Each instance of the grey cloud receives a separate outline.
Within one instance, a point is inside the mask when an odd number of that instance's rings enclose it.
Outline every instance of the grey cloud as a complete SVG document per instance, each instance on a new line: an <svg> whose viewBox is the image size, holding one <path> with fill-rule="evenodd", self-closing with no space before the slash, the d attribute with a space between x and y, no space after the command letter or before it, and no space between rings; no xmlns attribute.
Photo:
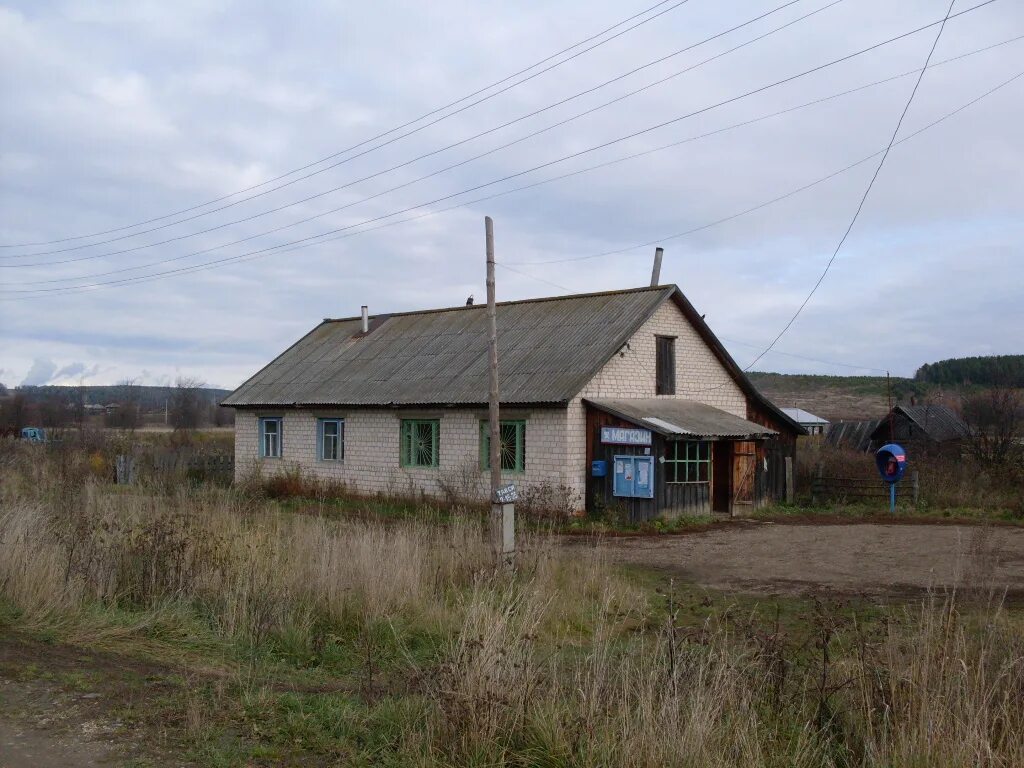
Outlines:
<svg viewBox="0 0 1024 768"><path fill-rule="evenodd" d="M21 383L23 386L42 385L46 384L52 380L54 373L57 369L57 365L52 360L41 358L35 358L31 367Z"/></svg>
<svg viewBox="0 0 1024 768"><path fill-rule="evenodd" d="M114 228L224 195L347 147L508 74L628 14L616 2L487 6L446 2L407 5L306 3L301 10L233 3L133 3L66 0L53 4L21 3L0 12L5 147L0 156L0 242L34 241ZM378 312L461 303L470 292L483 293L482 215L496 217L499 262L556 259L598 253L701 226L807 183L883 147L913 82L906 79L570 179L364 234L166 280L0 305L7 371L35 369L35 358L103 362L98 382L133 376L168 381L181 369L229 387L240 382L321 318L356 314L361 303ZM1019 353L1024 262L1017 258L1024 217L1024 143L1015 128L1024 120L1023 80L892 151L858 225L824 285L778 348L795 353L911 372L924 360L986 349ZM809 10L802 5L540 116L397 171L251 222L144 250L47 268L0 270L0 289L21 281L86 276L210 248L349 203L352 207L268 236L152 269L169 269L238 254L360 222L498 178L707 105L938 18L944 10L933 2L868 0L837 5L814 18L614 106L449 172L363 203L359 200L524 135L699 61ZM765 343L787 321L820 274L873 170L867 165L756 213L666 243L664 278L678 282L723 336L747 343ZM76 258L148 243L244 217L346 183L530 112L765 10L752 0L727 5L695 0L652 23L475 108L299 184L180 226L62 255ZM925 33L835 68L580 158L433 207L439 208L729 125L919 66L931 40ZM577 291L643 285L649 277L650 247L607 258L499 271L502 299ZM1022 42L928 71L903 130L904 135L1017 72ZM1024 9L997 3L949 23L935 56L944 58L1024 32ZM820 370L812 363L776 354L761 364L788 370ZM880 316L894 317L907 331L900 339L879 334ZM736 344L736 359L750 361L758 350Z"/></svg>

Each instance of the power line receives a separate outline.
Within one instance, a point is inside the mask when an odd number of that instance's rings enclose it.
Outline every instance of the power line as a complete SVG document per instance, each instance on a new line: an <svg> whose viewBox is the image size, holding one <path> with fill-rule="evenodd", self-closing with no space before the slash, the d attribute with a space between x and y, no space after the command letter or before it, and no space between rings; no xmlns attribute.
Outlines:
<svg viewBox="0 0 1024 768"><path fill-rule="evenodd" d="M273 252L285 253L314 245L318 245L409 222L537 186L582 172L576 172L468 201L437 211L428 211L415 216L365 229L311 242L324 236L315 236L201 264L183 267L163 272L82 286L65 286L60 288L23 290L0 289L6 293L33 294L13 298L31 299L43 294L50 295L57 293L64 295L83 292L110 285L131 284L163 279L180 274L211 269L223 264L253 260L269 255ZM691 230L648 243L629 247L622 252L705 229L760 209L831 179L881 154L885 150L881 150L815 181L759 205ZM900 144L941 123L1024 76L1023 71L896 142ZM509 265L501 264L505 268L512 269Z"/></svg>
<svg viewBox="0 0 1024 768"><path fill-rule="evenodd" d="M775 354L827 365L852 369L872 371L884 373L888 370L869 366L829 361L779 350L772 350L772 354ZM506 263L494 262L499 266L507 270L536 281L544 283L569 293L577 293L577 290L510 266ZM723 336L717 336L720 340L728 343L758 349L762 348L758 345L727 338ZM643 364L642 360L637 361Z"/></svg>
<svg viewBox="0 0 1024 768"><path fill-rule="evenodd" d="M623 254L694 234L758 211L819 185L851 170L882 154L885 150L879 150L837 170L756 205L689 229L620 248L581 256L542 260L507 262L516 265L538 265L577 262ZM921 71L913 70L901 74L761 117L667 145L580 170L537 183L543 184L659 151L723 131L729 130L853 93L877 85L893 81ZM949 119L1024 76L1024 72L1020 72L966 103L897 141L898 145ZM985 48L931 65L932 68L989 49ZM1024 36L1019 36L995 45L1000 45L1021 40ZM521 187L509 191L517 191L530 187Z"/></svg>
<svg viewBox="0 0 1024 768"><path fill-rule="evenodd" d="M276 213L326 196L387 174L501 130L592 93L620 80L749 25L800 1L788 0L782 5L733 27L668 54L573 95L442 147L357 179L251 215L204 229L154 242L88 256L35 263L27 266L43 266L78 262L125 254L195 237ZM743 43L630 92L489 150L375 194L265 232L218 246L225 247L306 223L377 198L455 169L543 134L662 84L807 19L843 1L833 0L826 5ZM28 254L0 255L0 259L23 259L76 251L135 237L171 227L186 220L182 220L107 240ZM216 248L198 252L205 253Z"/></svg>
<svg viewBox="0 0 1024 768"><path fill-rule="evenodd" d="M594 151L680 121L692 116L766 90L841 62L940 23L935 22L840 58L740 95L633 133L537 166L470 188L400 210L308 237L232 257L210 261L192 267L204 267L233 262L245 257L276 250L321 239L331 235L395 216L472 192ZM115 281L108 281L86 286L67 286L47 289L19 290L2 289L7 293L30 293L63 291L75 288L119 284L167 274L176 274L182 270L172 270L161 273ZM956 15L961 15L995 1L987 0ZM154 263L166 263L184 258L180 256Z"/></svg>
<svg viewBox="0 0 1024 768"><path fill-rule="evenodd" d="M947 13L939 28L925 61L886 148L861 198L850 222L821 275L804 300L790 319L772 341L746 368L748 370L767 354L790 328L802 312L824 280L858 219L868 197L893 146L933 55L956 0L951 0Z"/></svg>
<svg viewBox="0 0 1024 768"><path fill-rule="evenodd" d="M381 139L505 83L580 46L597 39L611 31L664 5L672 0L664 0L658 3L517 72L445 105L434 109L411 121L402 124L306 165L260 183L181 210L128 225L89 234L38 242L0 245L0 248L28 247L53 244L111 234L191 212L276 182L330 160L374 141ZM497 91L427 123L411 131L391 139L343 161L346 162L388 145L476 106L564 64L672 11L690 0L678 0L669 7L597 43ZM234 203L174 223L180 223L197 218L272 192L328 170L342 163L337 163L295 180Z"/></svg>
<svg viewBox="0 0 1024 768"><path fill-rule="evenodd" d="M773 349L770 354L775 354L821 364L858 370L864 370L884 373L888 370L875 367L825 360L784 351ZM753 344L719 336L721 340L729 343L747 347L754 349L762 349L761 345Z"/></svg>
<svg viewBox="0 0 1024 768"><path fill-rule="evenodd" d="M918 68L807 102L716 129L680 140L577 170L472 201L466 201L431 214L442 212L553 182L665 150L829 101L918 73ZM143 269L190 258L244 242L294 226L326 214L317 216L234 241L173 257L82 276L57 278L7 283L14 286L48 284L100 277ZM524 262L507 262L513 264L547 264L586 260L621 253L695 232L750 212L755 209L749 209L722 220L718 220L686 232L668 236L636 246L584 256ZM1024 39L1024 34L1016 37L986 46L930 65L932 69L1006 44ZM0 269L26 268L58 264L67 262L47 262L33 265L0 265ZM779 197L758 207L779 201ZM879 153L857 162L865 162ZM803 191L803 187L785 196Z"/></svg>

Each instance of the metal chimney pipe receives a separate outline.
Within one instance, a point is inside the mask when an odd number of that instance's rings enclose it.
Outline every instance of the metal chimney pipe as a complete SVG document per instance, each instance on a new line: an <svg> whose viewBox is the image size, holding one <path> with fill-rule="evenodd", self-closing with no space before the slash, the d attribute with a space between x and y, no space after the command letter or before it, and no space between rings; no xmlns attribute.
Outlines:
<svg viewBox="0 0 1024 768"><path fill-rule="evenodd" d="M657 247L656 246L650 287L655 287L659 285L663 254L663 247Z"/></svg>
<svg viewBox="0 0 1024 768"><path fill-rule="evenodd" d="M364 334L368 333L369 329L369 324L368 305L361 305L361 332Z"/></svg>

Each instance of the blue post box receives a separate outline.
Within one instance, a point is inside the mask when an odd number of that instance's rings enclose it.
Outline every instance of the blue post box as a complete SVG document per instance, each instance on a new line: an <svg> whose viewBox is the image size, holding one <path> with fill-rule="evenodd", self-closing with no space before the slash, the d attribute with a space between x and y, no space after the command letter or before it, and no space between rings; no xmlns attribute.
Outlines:
<svg viewBox="0 0 1024 768"><path fill-rule="evenodd" d="M593 460L591 467L591 473L593 477L607 477L607 462L603 460Z"/></svg>

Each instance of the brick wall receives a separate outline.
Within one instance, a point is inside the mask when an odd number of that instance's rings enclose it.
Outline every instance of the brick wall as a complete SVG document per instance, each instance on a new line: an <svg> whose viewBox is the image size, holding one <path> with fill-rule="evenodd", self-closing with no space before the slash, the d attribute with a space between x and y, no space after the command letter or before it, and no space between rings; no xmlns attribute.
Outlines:
<svg viewBox="0 0 1024 768"><path fill-rule="evenodd" d="M361 494L422 494L438 498L445 498L444 485L464 495L486 500L489 484L489 471L480 470L480 420L488 417L485 409L403 410L379 409L297 410L238 411L235 424L236 479L242 479L258 465L264 476L298 466L305 474L344 482L353 492ZM514 482L521 491L548 482L558 486L565 481L565 409L502 409L502 419L525 421L525 471L521 473L503 473L503 482ZM404 468L400 466L400 422L402 418L437 418L440 422L439 466L435 468ZM317 459L317 418L345 419L345 448L343 461L321 461ZM282 416L282 458L260 459L258 453L258 420L260 416Z"/></svg>
<svg viewBox="0 0 1024 768"><path fill-rule="evenodd" d="M387 409L342 411L320 410L241 412L236 413L236 477L242 477L258 463L266 474L297 465L306 473L345 482L355 493L423 493L435 497L444 497L444 483L486 499L490 475L479 469L479 421L488 417L485 409L401 411ZM526 419L525 473L507 473L503 479L525 489L545 483L567 486L578 494L582 507L587 471L585 449L585 398L655 398L656 335L676 336L676 395L662 396L697 400L746 419L747 405L745 395L672 301L663 304L629 341L629 347L613 357L565 409L502 410L503 419ZM400 418L439 418L441 423L439 468L401 468L399 454ZM316 460L316 418L341 417L345 419L345 461L327 462ZM283 458L259 459L257 421L259 415L283 416Z"/></svg>
<svg viewBox="0 0 1024 768"><path fill-rule="evenodd" d="M747 404L745 395L673 301L666 301L628 342L628 346L612 358L569 405L566 422L566 445L570 447L566 462L567 476L566 484L583 494L588 468L586 464L586 424L584 398L651 398L658 397L697 400L743 418L747 418ZM675 337L676 377L676 395L656 395L656 362L655 339L658 335Z"/></svg>

